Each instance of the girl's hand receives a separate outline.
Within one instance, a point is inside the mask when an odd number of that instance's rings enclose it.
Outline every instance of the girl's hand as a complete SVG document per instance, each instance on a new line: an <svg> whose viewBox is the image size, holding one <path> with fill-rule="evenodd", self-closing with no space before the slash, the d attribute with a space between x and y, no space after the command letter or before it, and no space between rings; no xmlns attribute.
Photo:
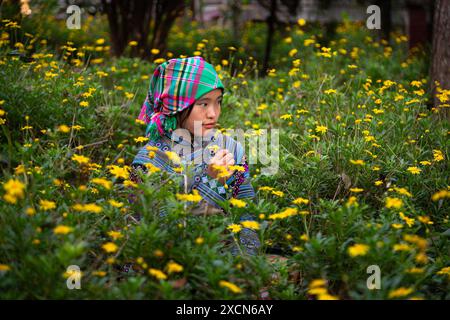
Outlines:
<svg viewBox="0 0 450 320"><path fill-rule="evenodd" d="M224 149L220 149L209 162L208 166L206 171L209 176L216 179L224 185L227 180L234 172L228 170L228 166L235 165L235 161L233 155L228 150ZM218 166L223 168L214 168L214 166Z"/></svg>

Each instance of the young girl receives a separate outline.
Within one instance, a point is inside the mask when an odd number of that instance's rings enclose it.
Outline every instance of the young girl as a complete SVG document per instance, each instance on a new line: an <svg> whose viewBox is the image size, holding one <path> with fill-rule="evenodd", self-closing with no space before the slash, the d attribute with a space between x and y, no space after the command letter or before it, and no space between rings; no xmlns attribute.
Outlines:
<svg viewBox="0 0 450 320"><path fill-rule="evenodd" d="M171 59L158 66L151 79L149 91L138 118L147 124L146 134L149 138L148 143L140 149L132 164L131 179L137 183L141 182L138 172L148 173L148 163L175 175L179 174L171 164L175 153L180 163L187 164L190 171L184 180L183 188L187 193L198 192L202 199L190 214L195 215L227 214L220 204L221 201L226 201L232 198L243 199L254 199L255 193L250 181L249 169L242 145L228 136L215 129L221 113L224 87L214 67L199 56L186 58ZM252 255L258 254L260 244L257 232L244 227L239 235L242 252ZM231 242L231 253L235 255L241 252L237 246ZM241 221L254 219L250 213L240 217ZM159 214L165 215L164 211Z"/></svg>

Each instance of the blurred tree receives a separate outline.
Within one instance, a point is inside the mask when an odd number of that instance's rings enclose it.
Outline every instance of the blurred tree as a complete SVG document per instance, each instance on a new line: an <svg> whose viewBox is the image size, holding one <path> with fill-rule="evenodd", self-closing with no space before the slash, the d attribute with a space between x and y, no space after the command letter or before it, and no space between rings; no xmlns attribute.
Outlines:
<svg viewBox="0 0 450 320"><path fill-rule="evenodd" d="M156 48L163 52L167 50L167 38L175 19L181 15L188 4L188 1L178 0L151 0L147 1L139 0L102 0L103 11L107 14L110 31L110 35L112 47L112 53L116 56L122 55L130 41L136 41L137 45L132 47L131 55L149 59L150 55L149 53L152 48Z"/></svg>
<svg viewBox="0 0 450 320"><path fill-rule="evenodd" d="M431 69L431 84L434 100L434 106L437 107L439 103L439 99L435 96L436 90L436 86L435 81L439 82L441 88L450 90L450 14L450 0L436 0L434 9L433 28L432 58ZM446 114L449 116L450 112Z"/></svg>
<svg viewBox="0 0 450 320"><path fill-rule="evenodd" d="M278 0L258 0L258 3L267 10L268 10L269 14L266 19L267 27L267 31L265 51L262 69L260 71L260 75L263 76L267 75L267 72L269 68L270 58L272 47L273 38L277 27L285 25L277 19L277 12L282 8L287 10L293 17L297 17L297 8L300 6L301 0L280 0L278 3Z"/></svg>

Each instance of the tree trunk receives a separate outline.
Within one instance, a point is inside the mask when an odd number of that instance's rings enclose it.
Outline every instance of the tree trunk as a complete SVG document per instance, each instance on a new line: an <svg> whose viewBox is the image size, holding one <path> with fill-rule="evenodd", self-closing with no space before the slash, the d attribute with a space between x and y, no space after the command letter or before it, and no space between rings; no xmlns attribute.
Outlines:
<svg viewBox="0 0 450 320"><path fill-rule="evenodd" d="M381 35L380 33L381 38L389 42L390 38L391 26L391 0L378 0L374 3L380 7L381 15Z"/></svg>
<svg viewBox="0 0 450 320"><path fill-rule="evenodd" d="M277 4L277 0L271 0L270 7L270 14L268 18L267 19L268 29L265 52L262 70L261 69L260 75L262 76L266 76L269 65L270 57L272 46L273 37L275 29L276 17Z"/></svg>
<svg viewBox="0 0 450 320"><path fill-rule="evenodd" d="M436 96L436 90L437 86L435 81L439 83L439 87L443 89L450 90L450 0L436 0L434 9L433 34L432 54L431 75L430 74L431 82L431 87L434 101L434 107L438 107L440 104L449 103L449 101L440 101ZM449 111L446 116L450 116Z"/></svg>
<svg viewBox="0 0 450 320"><path fill-rule="evenodd" d="M108 2L107 0L102 0L103 11L107 14L110 31L111 45L113 56L119 56L123 55L130 41L137 41L137 46L132 47L130 52L131 56L140 57L147 59L152 58L150 54L150 49L157 48L163 53L166 49L166 41L171 27L176 19L183 11L186 5L185 1L173 0L151 0L147 1L141 0L112 0Z"/></svg>

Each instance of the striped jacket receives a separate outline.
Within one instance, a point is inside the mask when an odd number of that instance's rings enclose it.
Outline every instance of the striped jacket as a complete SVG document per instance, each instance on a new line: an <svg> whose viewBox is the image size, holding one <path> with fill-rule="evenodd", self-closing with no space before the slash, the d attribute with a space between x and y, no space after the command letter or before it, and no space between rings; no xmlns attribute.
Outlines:
<svg viewBox="0 0 450 320"><path fill-rule="evenodd" d="M220 202L233 198L254 200L255 193L250 181L250 174L244 148L241 144L230 137L212 129L206 137L193 137L182 131L176 130L171 134L167 134L158 141L150 141L139 150L132 163L131 179L139 183L137 169L147 173L146 163L150 163L155 166L172 174L177 175L167 151L173 152L178 156L180 165L187 169L187 186L182 188L190 194L195 188L203 198L190 213L194 215L226 214L225 210L220 206ZM235 163L244 167L245 171L236 171L229 177L224 185L209 176L206 172L208 160L220 149L226 149L234 155ZM256 232L247 228L243 228L239 236L240 242L247 253L253 255L257 254L260 243ZM234 243L227 243L233 255L237 254L239 250ZM239 220L254 220L253 214L245 214ZM160 212L161 217L166 214L164 210Z"/></svg>

